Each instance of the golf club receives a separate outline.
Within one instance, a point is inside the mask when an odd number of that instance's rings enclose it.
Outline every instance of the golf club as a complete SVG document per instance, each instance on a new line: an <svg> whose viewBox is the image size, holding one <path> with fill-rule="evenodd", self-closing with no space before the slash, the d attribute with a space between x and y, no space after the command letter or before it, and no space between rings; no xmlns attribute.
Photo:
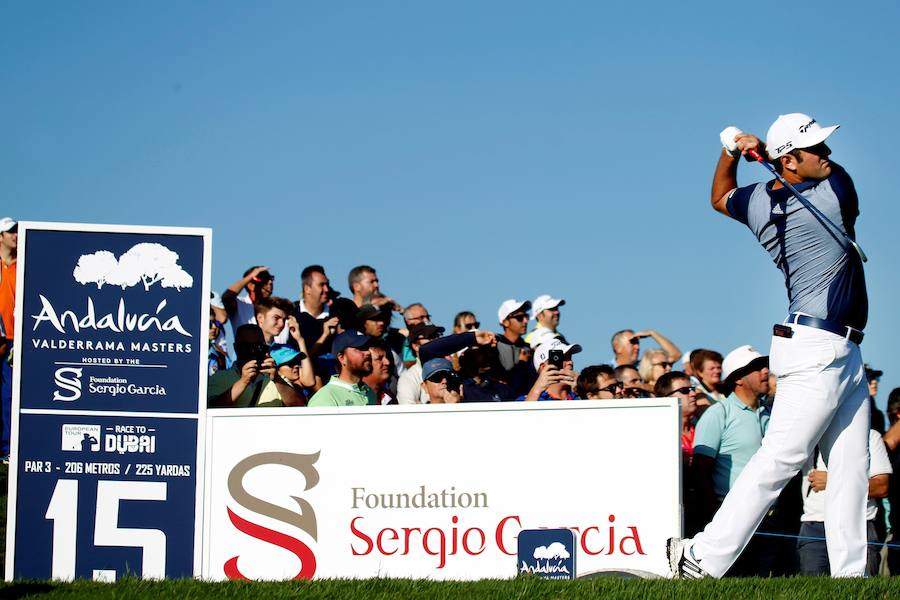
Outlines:
<svg viewBox="0 0 900 600"><path fill-rule="evenodd" d="M863 263L868 261L867 257L860 245L852 239L817 208L811 203L795 188L778 173L775 168L758 153L754 150L749 150L747 154L762 165L774 175L776 179L792 193L802 205L813 213L818 218L831 226L831 228L841 234L846 241L851 245L858 254Z"/></svg>

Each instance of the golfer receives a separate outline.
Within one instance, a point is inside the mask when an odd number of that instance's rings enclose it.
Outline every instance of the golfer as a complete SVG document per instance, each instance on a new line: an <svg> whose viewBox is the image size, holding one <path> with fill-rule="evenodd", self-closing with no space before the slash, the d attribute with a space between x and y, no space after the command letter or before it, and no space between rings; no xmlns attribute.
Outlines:
<svg viewBox="0 0 900 600"><path fill-rule="evenodd" d="M825 141L839 126L821 127L812 117L798 113L779 116L768 130L765 145L756 137L731 127L721 134L725 148L718 161L711 190L713 209L747 225L784 275L789 301L788 319L774 327L770 356L770 370L777 375L777 394L769 426L761 446L743 470L710 524L692 539L669 539L667 552L673 577L722 577L743 550L772 503L817 445L830 469L825 510L825 530L832 577L863 576L866 566L867 439L870 420L866 381L860 347L869 309L861 255L852 248L859 202L849 174L829 159L831 152ZM778 180L737 188L736 172L741 155L767 154L776 171L814 207L805 206Z"/></svg>

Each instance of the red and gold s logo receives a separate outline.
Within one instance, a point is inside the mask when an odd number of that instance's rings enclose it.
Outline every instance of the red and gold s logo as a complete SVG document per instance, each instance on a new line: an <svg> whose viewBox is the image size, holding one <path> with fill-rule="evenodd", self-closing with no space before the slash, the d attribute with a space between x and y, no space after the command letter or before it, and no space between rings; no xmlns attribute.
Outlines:
<svg viewBox="0 0 900 600"><path fill-rule="evenodd" d="M306 481L305 492L314 487L319 482L319 475L314 466L320 454L316 453L311 455L279 452L269 452L250 456L238 463L232 470L228 478L228 489L232 497L239 505L252 512L269 517L299 528L309 534L313 539L317 539L317 524L314 510L306 500L295 496L291 496L301 509L298 513L265 501L249 494L243 486L243 478L249 471L259 466L271 464L288 466L302 473ZM301 570L292 579L311 579L316 572L316 558L309 546L300 540L280 532L262 526L242 518L234 513L229 506L227 509L229 518L236 529L249 536L285 549L297 556L301 563ZM248 580L238 569L239 556L235 556L224 563L224 574L230 579Z"/></svg>

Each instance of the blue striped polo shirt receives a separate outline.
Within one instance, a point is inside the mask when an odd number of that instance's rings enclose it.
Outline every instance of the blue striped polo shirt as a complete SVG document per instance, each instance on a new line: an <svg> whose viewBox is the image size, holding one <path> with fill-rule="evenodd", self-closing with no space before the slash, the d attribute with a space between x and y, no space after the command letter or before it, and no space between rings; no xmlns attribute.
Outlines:
<svg viewBox="0 0 900 600"><path fill-rule="evenodd" d="M747 225L784 275L788 295L790 312L799 312L863 330L868 318L868 301L862 260L834 228L802 205L786 188L771 189L770 184L759 183L736 189L727 200L727 210L732 217ZM821 181L807 181L793 185L804 197L830 219L835 226L855 240L855 223L859 212L857 195L851 178L839 165L832 163L832 175Z"/></svg>

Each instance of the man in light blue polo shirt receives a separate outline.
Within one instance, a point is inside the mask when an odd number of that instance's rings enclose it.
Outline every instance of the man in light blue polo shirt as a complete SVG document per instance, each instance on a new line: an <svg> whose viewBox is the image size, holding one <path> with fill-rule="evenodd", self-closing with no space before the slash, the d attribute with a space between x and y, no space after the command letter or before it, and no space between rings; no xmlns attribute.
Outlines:
<svg viewBox="0 0 900 600"><path fill-rule="evenodd" d="M362 406L377 404L376 394L361 380L373 370L372 358L369 349L373 339L359 331L349 329L335 336L331 350L340 365L340 374L332 376L329 382L313 395L308 404L311 407Z"/></svg>
<svg viewBox="0 0 900 600"><path fill-rule="evenodd" d="M697 423L694 441L694 453L692 467L703 513L711 517L731 488L745 466L760 447L769 421L769 411L759 402L760 396L769 393L769 379L768 358L746 345L733 350L722 362L724 388L733 390L724 400L709 407ZM747 565L747 561L738 560L733 569L734 574L748 568L750 574L754 574L754 565Z"/></svg>

